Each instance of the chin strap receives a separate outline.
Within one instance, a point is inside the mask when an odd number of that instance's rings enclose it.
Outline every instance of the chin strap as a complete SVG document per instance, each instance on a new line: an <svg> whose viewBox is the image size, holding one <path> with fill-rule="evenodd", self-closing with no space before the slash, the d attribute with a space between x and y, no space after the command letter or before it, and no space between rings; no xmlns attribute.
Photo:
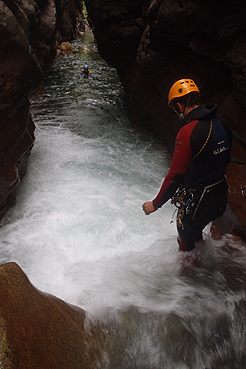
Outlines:
<svg viewBox="0 0 246 369"><path fill-rule="evenodd" d="M184 108L183 112L179 112L179 116L180 120L185 120L185 114L184 116L185 112L185 111L187 107L187 102L189 101L187 101L184 107Z"/></svg>

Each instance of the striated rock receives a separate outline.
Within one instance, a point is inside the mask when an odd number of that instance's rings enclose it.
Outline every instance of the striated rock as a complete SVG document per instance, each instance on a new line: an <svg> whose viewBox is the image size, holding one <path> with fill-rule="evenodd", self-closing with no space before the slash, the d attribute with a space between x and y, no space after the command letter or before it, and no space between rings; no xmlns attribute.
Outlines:
<svg viewBox="0 0 246 369"><path fill-rule="evenodd" d="M74 0L70 1L64 0L57 0L55 1L56 9L57 23L58 31L61 37L62 42L63 41L67 41L71 40L75 38L77 33L77 19L81 15L82 11L82 1L80 0Z"/></svg>
<svg viewBox="0 0 246 369"><path fill-rule="evenodd" d="M98 43L99 51L106 61L115 67L130 97L129 116L131 123L150 132L159 138L168 148L172 154L176 134L181 124L171 109L167 107L167 95L170 87L178 78L191 78L195 80L202 92L202 103L217 103L221 115L226 118L233 130L234 135L233 146L233 160L245 164L246 114L246 5L245 1L237 0L231 2L196 0L155 0L149 1L145 0L133 2L125 0L119 3L112 0L106 3L101 0L86 0L90 23ZM235 209L241 206L242 197L234 195L234 180L230 185L230 205ZM246 212L242 209L237 215L246 228L245 216L241 214ZM232 166L228 178L235 177L231 170L237 172L237 166ZM245 166L243 166L241 175L245 176Z"/></svg>
<svg viewBox="0 0 246 369"><path fill-rule="evenodd" d="M0 167L0 217L3 215L14 200L14 190L25 173L27 165L27 159L30 153L34 140L34 126L29 111L29 106L28 95L31 90L37 88L42 79L42 71L36 60L35 56L30 49L24 32L20 25L13 14L3 2L0 2L0 31L1 35L0 44L0 135L0 148L1 152Z"/></svg>
<svg viewBox="0 0 246 369"><path fill-rule="evenodd" d="M43 0L36 2L33 0L33 7L35 10L35 16L32 17L30 21L30 34L28 39L33 50L37 58L39 64L43 69L50 65L54 58L56 54L56 40L60 38L57 32L57 25L56 10L54 2L51 0Z"/></svg>
<svg viewBox="0 0 246 369"><path fill-rule="evenodd" d="M55 3L51 0L22 0L21 2L13 0L0 0L0 119L0 148L1 152L0 167L0 220L15 200L15 190L26 171L28 160L34 141L34 125L29 112L29 95L39 87L43 77L43 69L50 65L56 55L57 43L65 41L76 34L76 17L81 11L80 1L74 0L67 5L63 1Z"/></svg>
<svg viewBox="0 0 246 369"><path fill-rule="evenodd" d="M97 327L93 327L94 333L85 328L85 312L80 308L67 304L63 301L51 295L43 293L36 289L30 282L27 277L16 263L8 263L0 266L0 288L1 294L0 317L0 360L2 369L72 369L95 369L101 367L102 353L94 336L96 333L98 337L100 332Z"/></svg>
<svg viewBox="0 0 246 369"><path fill-rule="evenodd" d="M169 149L172 154L174 140L181 123L166 105L167 94L172 83L179 78L187 77L195 79L201 90L204 103L214 102L218 104L220 114L226 118L233 130L233 161L245 164L246 114L246 16L246 3L242 0L232 2L183 0L124 0L120 1L86 0L89 22L95 35L100 53L105 60L116 68L124 86L129 95L129 117L132 124L147 130L158 137ZM0 0L0 112L1 148L2 152L0 164L0 218L14 200L14 191L26 170L27 162L34 140L34 127L29 112L28 95L36 89L42 80L42 72L62 50L63 46L57 51L57 45L68 41L76 36L77 28L81 20L82 4L80 0L64 1L36 0ZM230 183L230 203L240 207L240 196L233 196L234 186ZM240 220L244 222L241 211Z"/></svg>
<svg viewBox="0 0 246 369"><path fill-rule="evenodd" d="M88 13L88 19L96 39L100 55L107 61L107 63L116 67L117 71L120 76L122 81L128 92L129 92L137 74L137 66L136 61L137 51L142 35L147 23L146 14L151 0L126 0L116 1L90 0L85 1Z"/></svg>

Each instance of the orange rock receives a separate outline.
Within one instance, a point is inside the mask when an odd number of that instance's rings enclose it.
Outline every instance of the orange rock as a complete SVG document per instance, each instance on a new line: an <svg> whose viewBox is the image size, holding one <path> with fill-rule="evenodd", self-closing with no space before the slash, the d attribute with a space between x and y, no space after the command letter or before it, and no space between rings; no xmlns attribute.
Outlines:
<svg viewBox="0 0 246 369"><path fill-rule="evenodd" d="M73 47L71 43L67 42L62 42L60 46L59 44L59 48L62 52L66 51L67 52L71 52L73 49Z"/></svg>
<svg viewBox="0 0 246 369"><path fill-rule="evenodd" d="M97 369L101 359L101 351L92 333L86 330L84 325L85 317L85 312L81 309L68 304L54 296L39 291L31 284L27 277L21 269L16 263L8 263L0 266L0 291L1 295L0 314L0 356L1 368L24 369Z"/></svg>

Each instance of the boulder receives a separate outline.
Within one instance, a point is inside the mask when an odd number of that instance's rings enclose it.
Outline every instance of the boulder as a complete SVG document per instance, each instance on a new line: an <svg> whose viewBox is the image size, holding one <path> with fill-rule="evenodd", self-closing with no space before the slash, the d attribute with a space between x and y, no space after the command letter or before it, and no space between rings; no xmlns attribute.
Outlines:
<svg viewBox="0 0 246 369"><path fill-rule="evenodd" d="M52 295L41 292L32 285L25 274L17 264L12 262L0 266L0 290L1 294L0 315L0 360L2 369L72 369L95 369L101 367L102 355L102 351L94 337L95 333L98 337L100 332L99 328L94 326L93 330L85 329L85 312L81 309L72 305L68 304Z"/></svg>
<svg viewBox="0 0 246 369"><path fill-rule="evenodd" d="M63 54L70 53L72 52L73 48L72 44L68 42L62 42L59 46L58 48Z"/></svg>

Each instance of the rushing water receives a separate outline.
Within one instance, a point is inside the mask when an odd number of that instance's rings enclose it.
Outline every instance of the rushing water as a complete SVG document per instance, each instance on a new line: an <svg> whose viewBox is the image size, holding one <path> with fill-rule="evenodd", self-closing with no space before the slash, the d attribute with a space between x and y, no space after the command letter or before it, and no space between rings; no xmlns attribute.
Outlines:
<svg viewBox="0 0 246 369"><path fill-rule="evenodd" d="M246 368L246 307L245 294L246 272L246 258L244 246L227 237L221 241L212 241L207 233L205 243L198 248L200 264L187 274L182 274L180 266L180 255L177 251L175 223L171 222L174 210L170 203L149 216L145 216L141 208L142 202L152 199L158 190L169 164L168 154L159 142L130 127L123 105L124 92L114 69L110 68L99 56L95 47L87 41L77 40L74 44L73 53L57 59L46 74L44 82L44 92L33 99L32 112L36 127L36 142L30 158L28 172L19 190L16 205L8 214L0 230L0 259L2 263L10 261L17 262L37 288L50 293L85 309L89 320L99 319L111 327L110 338L105 349L105 368L112 369L174 369L206 369ZM91 81L83 81L80 72L86 62L95 78Z"/></svg>

